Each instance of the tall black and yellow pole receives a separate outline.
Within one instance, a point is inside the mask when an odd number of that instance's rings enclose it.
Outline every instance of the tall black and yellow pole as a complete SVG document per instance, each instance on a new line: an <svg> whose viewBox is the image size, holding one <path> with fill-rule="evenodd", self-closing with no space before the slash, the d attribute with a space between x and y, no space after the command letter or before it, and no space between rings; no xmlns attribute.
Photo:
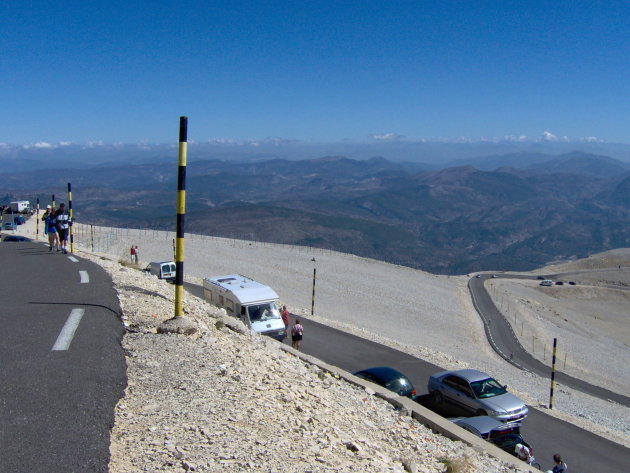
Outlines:
<svg viewBox="0 0 630 473"><path fill-rule="evenodd" d="M549 409L553 409L553 397L554 393L555 375L556 349L557 351L557 338L554 338L553 345L552 366L551 379L550 396Z"/></svg>
<svg viewBox="0 0 630 473"><path fill-rule="evenodd" d="M37 198L36 213L36 240L40 239L39 238L39 216L40 204L40 200L41 199Z"/></svg>
<svg viewBox="0 0 630 473"><path fill-rule="evenodd" d="M313 275L312 294L312 299L311 316L314 316L314 311L315 295L316 275L316 268L314 268Z"/></svg>
<svg viewBox="0 0 630 473"><path fill-rule="evenodd" d="M56 195L52 194L52 208L55 208L55 196Z"/></svg>
<svg viewBox="0 0 630 473"><path fill-rule="evenodd" d="M179 317L183 316L183 292L184 270L184 256L185 212L185 187L187 148L187 117L180 117L179 138L178 185L177 194L177 211L176 234L176 243L175 260L176 266L175 289L175 317Z"/></svg>
<svg viewBox="0 0 630 473"><path fill-rule="evenodd" d="M69 181L67 185L68 193L68 202L69 222L69 226L68 233L69 231L70 248L70 252L73 253L73 243L72 220L73 215L72 204L72 197L71 184Z"/></svg>

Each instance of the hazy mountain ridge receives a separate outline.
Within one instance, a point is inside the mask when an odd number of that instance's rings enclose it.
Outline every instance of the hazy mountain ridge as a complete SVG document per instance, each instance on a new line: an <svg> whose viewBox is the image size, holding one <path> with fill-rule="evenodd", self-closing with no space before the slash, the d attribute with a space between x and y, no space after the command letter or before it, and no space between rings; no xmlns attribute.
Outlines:
<svg viewBox="0 0 630 473"><path fill-rule="evenodd" d="M255 240L318 246L394 262L441 273L458 273L484 269L528 269L556 259L576 257L611 248L629 246L630 169L622 162L603 156L572 153L545 160L536 155L532 166L520 155L521 168L504 167L488 172L469 165L411 173L408 166L381 158L359 161L337 155L302 161L275 160L254 162L196 161L187 165L187 231ZM55 191L61 201L68 181L72 183L75 217L88 224L174 229L177 165L158 162L138 165L110 166L0 175L0 185L6 201L37 196L45 203Z"/></svg>

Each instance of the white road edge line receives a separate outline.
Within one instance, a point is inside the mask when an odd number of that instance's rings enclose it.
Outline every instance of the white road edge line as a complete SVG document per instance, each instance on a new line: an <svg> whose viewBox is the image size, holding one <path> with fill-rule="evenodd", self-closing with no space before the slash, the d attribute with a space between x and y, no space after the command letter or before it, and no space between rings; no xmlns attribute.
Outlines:
<svg viewBox="0 0 630 473"><path fill-rule="evenodd" d="M79 271L80 277L81 278L80 281L82 283L89 283L90 280L88 272L84 270L80 270L82 271Z"/></svg>
<svg viewBox="0 0 630 473"><path fill-rule="evenodd" d="M51 350L54 351L63 351L68 349L73 339L76 330L84 314L85 309L75 308L71 312L58 337Z"/></svg>
<svg viewBox="0 0 630 473"><path fill-rule="evenodd" d="M69 256L68 259L75 263L78 263L79 261L78 259L72 256Z"/></svg>

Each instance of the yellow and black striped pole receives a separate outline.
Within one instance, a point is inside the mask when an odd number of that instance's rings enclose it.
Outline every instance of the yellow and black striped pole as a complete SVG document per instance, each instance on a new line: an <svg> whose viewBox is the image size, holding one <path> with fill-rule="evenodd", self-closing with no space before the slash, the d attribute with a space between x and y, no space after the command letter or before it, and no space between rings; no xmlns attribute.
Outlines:
<svg viewBox="0 0 630 473"><path fill-rule="evenodd" d="M316 274L316 268L314 268L313 277L313 284L312 299L311 316L314 316L314 310L315 294Z"/></svg>
<svg viewBox="0 0 630 473"><path fill-rule="evenodd" d="M552 366L551 379L550 396L549 409L553 409L553 399L555 379L555 372L556 354L557 342L557 338L554 338L553 345Z"/></svg>
<svg viewBox="0 0 630 473"><path fill-rule="evenodd" d="M55 208L55 196L56 195L52 194L52 208Z"/></svg>
<svg viewBox="0 0 630 473"><path fill-rule="evenodd" d="M180 117L179 140L178 186L177 193L177 211L176 234L176 245L175 260L176 266L175 289L175 317L179 317L183 316L183 292L184 270L184 261L185 195L186 162L187 156L187 117Z"/></svg>
<svg viewBox="0 0 630 473"><path fill-rule="evenodd" d="M72 196L71 185L70 181L67 185L68 193L68 200L69 224L68 233L69 231L70 249L70 253L73 253L73 243L72 220L73 215L72 206Z"/></svg>
<svg viewBox="0 0 630 473"><path fill-rule="evenodd" d="M37 198L36 213L36 240L40 239L39 238L39 216L40 204L40 200L41 199Z"/></svg>

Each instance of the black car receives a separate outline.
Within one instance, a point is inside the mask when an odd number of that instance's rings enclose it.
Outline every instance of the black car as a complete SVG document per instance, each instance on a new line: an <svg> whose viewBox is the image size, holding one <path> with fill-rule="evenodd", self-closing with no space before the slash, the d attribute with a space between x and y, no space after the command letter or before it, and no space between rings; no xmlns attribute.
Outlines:
<svg viewBox="0 0 630 473"><path fill-rule="evenodd" d="M412 399L416 399L416 391L410 380L402 373L392 368L382 366L384 367L376 367L363 370L353 373L357 377L364 379L386 388L398 394L399 395L408 397Z"/></svg>
<svg viewBox="0 0 630 473"><path fill-rule="evenodd" d="M538 277L537 275L537 280L543 280L546 278L543 276L539 275Z"/></svg>
<svg viewBox="0 0 630 473"><path fill-rule="evenodd" d="M555 284L558 285L562 285L565 283L562 281L556 281Z"/></svg>
<svg viewBox="0 0 630 473"><path fill-rule="evenodd" d="M508 423L504 423L497 419L487 416L476 416L478 417L460 418L449 419L453 422L468 431L494 444L506 452L516 456L515 446L519 445L523 445L527 447L533 455L533 450L529 444L523 439L520 433L521 424L517 422Z"/></svg>

